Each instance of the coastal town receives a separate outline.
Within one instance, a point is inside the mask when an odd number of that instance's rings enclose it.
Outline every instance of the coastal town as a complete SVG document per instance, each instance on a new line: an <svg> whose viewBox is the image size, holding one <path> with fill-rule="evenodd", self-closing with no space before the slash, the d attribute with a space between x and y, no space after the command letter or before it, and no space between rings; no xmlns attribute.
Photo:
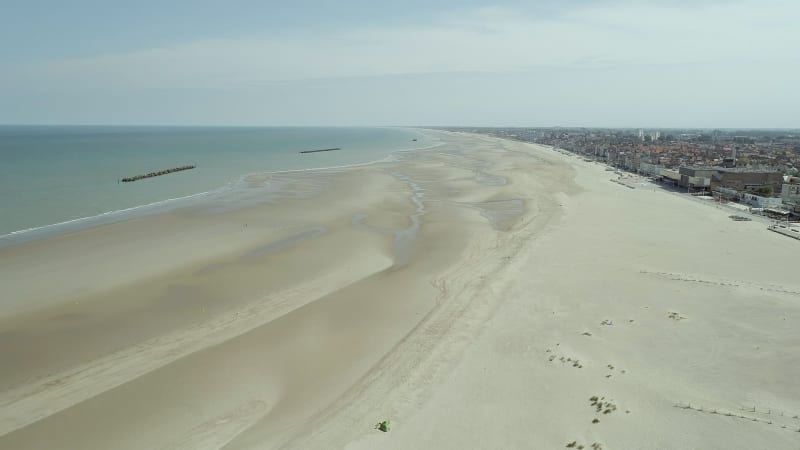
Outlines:
<svg viewBox="0 0 800 450"><path fill-rule="evenodd" d="M603 163L616 170L645 177L665 187L695 195L712 197L719 202L729 202L744 206L749 212L789 222L800 222L800 132L793 130L773 130L621 129L557 128L447 128L452 131L472 132L521 141L546 145L578 155L588 161Z"/></svg>

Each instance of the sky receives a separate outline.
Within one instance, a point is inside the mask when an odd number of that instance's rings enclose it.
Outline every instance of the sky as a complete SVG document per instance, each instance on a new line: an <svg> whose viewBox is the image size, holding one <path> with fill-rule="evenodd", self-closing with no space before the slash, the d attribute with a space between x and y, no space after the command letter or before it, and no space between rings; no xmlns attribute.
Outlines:
<svg viewBox="0 0 800 450"><path fill-rule="evenodd" d="M139 0L135 2L105 0L4 0L0 12L0 124L90 124L324 126L376 125L763 128L800 128L800 26L800 2L793 0L558 0L487 2L463 0L385 2L361 0L227 0Z"/></svg>

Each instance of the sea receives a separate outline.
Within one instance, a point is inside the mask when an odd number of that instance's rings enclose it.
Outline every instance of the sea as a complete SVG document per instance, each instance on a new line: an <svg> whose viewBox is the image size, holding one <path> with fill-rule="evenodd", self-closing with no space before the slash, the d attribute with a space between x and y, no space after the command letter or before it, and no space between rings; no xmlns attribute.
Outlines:
<svg viewBox="0 0 800 450"><path fill-rule="evenodd" d="M434 146L436 141L417 130L399 128L222 127L65 126L0 126L0 246L127 219L201 201L204 196L242 188L244 177L255 174L359 165L392 159L399 152ZM120 179L192 164L194 169L126 183ZM327 148L340 148L335 151L304 153L299 152Z"/></svg>

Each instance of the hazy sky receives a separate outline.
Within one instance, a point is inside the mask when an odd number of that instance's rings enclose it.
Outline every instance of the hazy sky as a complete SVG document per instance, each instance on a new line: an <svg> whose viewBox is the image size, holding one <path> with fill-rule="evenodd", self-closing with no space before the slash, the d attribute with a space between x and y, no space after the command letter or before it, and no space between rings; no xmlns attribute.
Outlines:
<svg viewBox="0 0 800 450"><path fill-rule="evenodd" d="M107 0L4 0L0 9L0 123L292 125L448 125L694 127L800 127L800 2L796 0L676 0L614 1L564 0L485 2L466 0L357 1L261 0L145 0L118 2Z"/></svg>

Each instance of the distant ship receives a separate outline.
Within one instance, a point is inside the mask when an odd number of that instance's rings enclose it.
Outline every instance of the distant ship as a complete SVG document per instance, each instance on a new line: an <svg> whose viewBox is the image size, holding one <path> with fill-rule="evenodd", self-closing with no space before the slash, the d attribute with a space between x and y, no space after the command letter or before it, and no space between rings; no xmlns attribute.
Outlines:
<svg viewBox="0 0 800 450"><path fill-rule="evenodd" d="M412 141L417 141L417 138L413 138Z"/></svg>

